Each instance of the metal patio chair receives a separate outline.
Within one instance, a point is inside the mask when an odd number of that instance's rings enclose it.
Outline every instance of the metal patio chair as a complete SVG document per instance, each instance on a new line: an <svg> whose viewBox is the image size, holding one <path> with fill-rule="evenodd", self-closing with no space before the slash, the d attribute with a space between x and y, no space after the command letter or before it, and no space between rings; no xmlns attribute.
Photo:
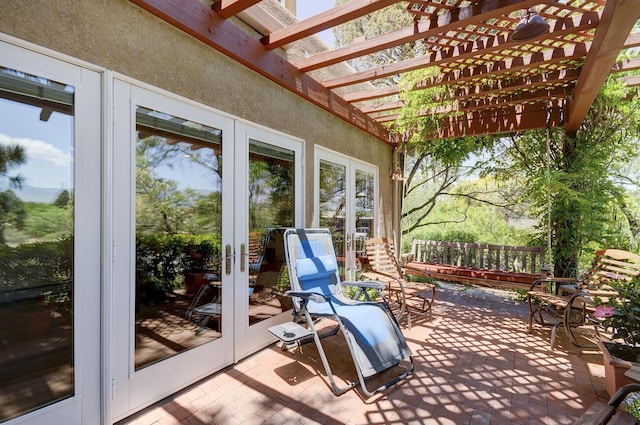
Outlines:
<svg viewBox="0 0 640 425"><path fill-rule="evenodd" d="M414 364L412 354L403 335L382 294L383 285L379 282L341 282L336 258L329 229L288 229L285 233L285 252L292 290L287 293L293 298L296 321L273 327L269 330L286 344L310 338L315 342L333 391L337 396L359 384L367 397L383 391L413 374ZM321 342L322 337L335 334L339 331L344 336L358 375L358 381L349 383L347 387L339 387L335 381ZM347 297L341 290L346 285L374 288L380 291L380 301L357 301ZM397 375L376 389L370 390L366 384L367 379L399 364L399 370ZM321 335L316 328L317 321L326 318L334 319L336 331Z"/></svg>

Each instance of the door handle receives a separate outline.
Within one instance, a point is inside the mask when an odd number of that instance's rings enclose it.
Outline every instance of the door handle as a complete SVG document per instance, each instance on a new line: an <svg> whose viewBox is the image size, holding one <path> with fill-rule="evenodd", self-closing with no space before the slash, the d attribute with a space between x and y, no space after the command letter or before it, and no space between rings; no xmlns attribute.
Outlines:
<svg viewBox="0 0 640 425"><path fill-rule="evenodd" d="M246 267L245 262L245 258L248 259L249 255L246 251L246 246L243 242L240 247L240 253L241 257L240 270L242 272L244 272Z"/></svg>
<svg viewBox="0 0 640 425"><path fill-rule="evenodd" d="M225 272L226 276L231 274L232 263L232 259L234 259L235 255L236 254L232 254L231 246L232 245L228 244L225 247Z"/></svg>

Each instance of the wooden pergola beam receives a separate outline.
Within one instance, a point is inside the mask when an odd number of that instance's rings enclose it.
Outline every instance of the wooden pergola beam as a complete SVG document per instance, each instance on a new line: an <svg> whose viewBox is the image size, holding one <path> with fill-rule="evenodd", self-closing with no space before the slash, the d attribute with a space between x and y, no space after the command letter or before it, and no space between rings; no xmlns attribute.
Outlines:
<svg viewBox="0 0 640 425"><path fill-rule="evenodd" d="M517 78L504 83L498 87L474 85L458 91L453 95L452 99L460 103L469 102L467 103L476 102L480 99L485 102L512 95L514 91L521 91L546 90L552 87L554 91L558 86L566 86L578 79L579 71L575 69L569 70L564 69L544 74L537 74L525 77ZM360 108L364 113L377 113L385 111L397 109L403 106L403 101L394 101L367 108ZM568 96L567 90L563 89L563 94ZM376 121L381 122L378 115Z"/></svg>
<svg viewBox="0 0 640 425"><path fill-rule="evenodd" d="M612 71L610 72L622 72L636 70L640 69L640 58L635 58L637 59L626 60L616 63Z"/></svg>
<svg viewBox="0 0 640 425"><path fill-rule="evenodd" d="M350 0L349 2L333 7L323 12L312 17L298 22L273 32L263 37L260 41L269 49L273 49L314 34L360 17L396 3L399 0Z"/></svg>
<svg viewBox="0 0 640 425"><path fill-rule="evenodd" d="M262 0L218 0L213 3L212 8L215 11L223 18L227 19L260 2Z"/></svg>
<svg viewBox="0 0 640 425"><path fill-rule="evenodd" d="M335 88L347 86L403 73L432 66L437 66L466 59L472 59L477 56L519 46L523 43L509 40L506 35L500 35L484 40L457 46L447 52L439 51L433 54L421 56L359 72L326 80L321 83L328 88ZM598 25L598 13L586 13L581 17L576 17L556 22L552 29L553 35L559 37L580 31L584 31L594 28Z"/></svg>
<svg viewBox="0 0 640 425"><path fill-rule="evenodd" d="M630 34L626 41L625 42L623 48L625 49L637 47L640 47L640 33L633 33L635 34Z"/></svg>
<svg viewBox="0 0 640 425"><path fill-rule="evenodd" d="M528 56L505 61L495 62L489 66L485 65L474 67L469 67L432 78L419 83L415 90L421 90L444 85L467 84L479 78L488 78L508 72L515 73L525 69L543 65L550 65L569 60L576 60L585 56L591 43L583 43L577 45L538 52ZM397 84L381 88L345 94L344 99L350 102L359 102L389 96L400 93L401 89Z"/></svg>
<svg viewBox="0 0 640 425"><path fill-rule="evenodd" d="M565 130L569 133L575 133L580 126L593 102L604 84L612 69L619 53L628 38L633 27L640 17L640 8L637 0L607 0L600 23L596 31L593 42L582 69L581 75L576 85L574 93L574 99L568 104L568 115L565 125Z"/></svg>
<svg viewBox="0 0 640 425"><path fill-rule="evenodd" d="M624 77L620 79L628 86L640 86L640 76L632 76L630 77Z"/></svg>
<svg viewBox="0 0 640 425"><path fill-rule="evenodd" d="M432 35L438 35L470 25L477 24L494 17L499 17L520 9L524 9L546 2L539 0L485 0L461 9L456 9L448 13L441 15L436 19L428 21L420 21L414 25L363 41L353 43L347 46L313 55L293 64L299 69L306 72L322 68L355 58L407 43L426 38Z"/></svg>
<svg viewBox="0 0 640 425"><path fill-rule="evenodd" d="M476 111L467 113L460 117L453 117L442 121L440 129L434 137L439 138L446 138L519 132L527 130L540 129L549 127L558 127L562 125L563 113L562 103L557 103L550 108L545 104L526 105L487 111Z"/></svg>
<svg viewBox="0 0 640 425"><path fill-rule="evenodd" d="M512 94L500 97L490 98L479 98L468 101L458 101L457 106L451 105L444 105L421 112L418 116L427 116L452 113L455 112L467 112L510 107L514 107L520 104L542 103L546 104L550 101L558 99L564 99L568 93L562 88L543 88L516 95ZM399 114L391 114L375 117L376 121L381 123L394 121L399 118Z"/></svg>
<svg viewBox="0 0 640 425"><path fill-rule="evenodd" d="M266 50L262 44L232 23L223 19L198 0L130 0L131 2L217 50L284 88L298 95L385 143L391 143L388 130L365 114L355 108L339 96L309 76L301 72L275 52Z"/></svg>

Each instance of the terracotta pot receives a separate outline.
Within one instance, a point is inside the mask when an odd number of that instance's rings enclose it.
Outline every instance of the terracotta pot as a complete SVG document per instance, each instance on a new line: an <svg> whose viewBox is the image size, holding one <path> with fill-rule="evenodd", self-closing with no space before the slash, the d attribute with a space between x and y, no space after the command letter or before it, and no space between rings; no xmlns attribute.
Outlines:
<svg viewBox="0 0 640 425"><path fill-rule="evenodd" d="M606 345L611 343L596 339L596 343L603 354L603 362L605 373L605 387L610 396L614 394L618 389L627 384L636 383L632 378L625 376L625 372L633 366L633 362L621 359L612 355Z"/></svg>

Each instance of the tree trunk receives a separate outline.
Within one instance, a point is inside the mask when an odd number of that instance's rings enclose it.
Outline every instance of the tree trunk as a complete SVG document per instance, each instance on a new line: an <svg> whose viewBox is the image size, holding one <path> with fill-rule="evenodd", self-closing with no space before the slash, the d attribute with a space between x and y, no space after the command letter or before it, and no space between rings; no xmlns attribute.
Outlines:
<svg viewBox="0 0 640 425"><path fill-rule="evenodd" d="M555 238L555 243L553 247L554 269L554 277L577 277L578 263L578 255L581 248L582 238L579 226L581 214L576 204L567 193L561 192L556 194L556 198L553 203L552 216L552 234ZM576 151L575 147L576 139L566 136L562 144L562 157L559 163L559 171L570 175L574 167ZM575 187L576 183L571 183L572 189L580 192L580 188Z"/></svg>

